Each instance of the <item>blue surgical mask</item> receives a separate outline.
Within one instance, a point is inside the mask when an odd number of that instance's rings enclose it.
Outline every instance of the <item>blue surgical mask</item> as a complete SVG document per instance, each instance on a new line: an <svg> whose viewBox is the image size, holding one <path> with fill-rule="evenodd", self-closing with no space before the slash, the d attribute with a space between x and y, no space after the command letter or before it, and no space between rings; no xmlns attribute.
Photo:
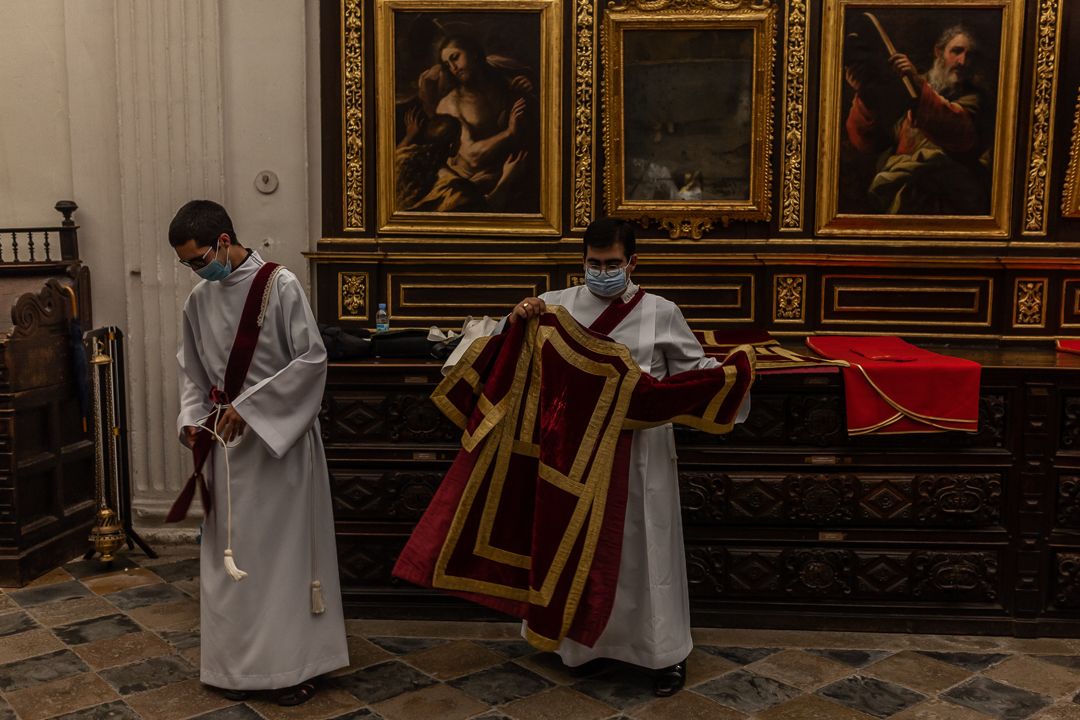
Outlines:
<svg viewBox="0 0 1080 720"><path fill-rule="evenodd" d="M211 282L223 280L224 278L228 277L232 270L231 261L228 255L228 250L226 253L226 261L224 265L217 260L215 250L215 256L213 260L203 267L195 271L201 278Z"/></svg>
<svg viewBox="0 0 1080 720"><path fill-rule="evenodd" d="M595 294L604 298L612 298L622 293L627 284L626 267L608 270L602 270L585 266L585 281L588 288Z"/></svg>

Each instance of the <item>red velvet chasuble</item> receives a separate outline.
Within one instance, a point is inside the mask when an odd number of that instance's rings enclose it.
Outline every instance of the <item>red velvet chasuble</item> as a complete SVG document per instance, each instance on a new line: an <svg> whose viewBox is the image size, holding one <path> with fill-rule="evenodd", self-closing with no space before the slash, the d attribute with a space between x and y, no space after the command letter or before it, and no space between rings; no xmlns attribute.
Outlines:
<svg viewBox="0 0 1080 720"><path fill-rule="evenodd" d="M978 406L981 366L973 361L938 354L910 344L896 337L815 336L806 339L807 346L824 357L847 362L849 366L843 369L848 435L921 433L954 430L978 432Z"/></svg>
<svg viewBox="0 0 1080 720"><path fill-rule="evenodd" d="M712 433L728 433L754 378L754 355L747 346L735 349L720 368L687 372L658 381L640 370L626 347L581 327L562 307L548 305L548 311L528 322L517 322L505 333L477 340L431 396L438 407L464 430L461 450L397 562L393 575L422 586L437 588L528 621L528 641L540 649L553 650L565 636L592 647L606 625L614 598L621 552L632 430L678 421Z"/></svg>

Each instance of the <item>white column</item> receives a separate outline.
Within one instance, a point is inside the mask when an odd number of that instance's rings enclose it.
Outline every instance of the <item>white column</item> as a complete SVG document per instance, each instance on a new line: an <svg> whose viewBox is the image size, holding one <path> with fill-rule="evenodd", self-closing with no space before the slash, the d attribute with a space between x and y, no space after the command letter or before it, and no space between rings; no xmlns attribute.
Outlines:
<svg viewBox="0 0 1080 720"><path fill-rule="evenodd" d="M141 524L161 517L190 471L190 456L176 441L175 422L178 410L176 352L179 327L179 310L193 284L193 274L178 265L167 239L168 225L176 209L191 198L224 199L224 163L222 117L221 17L219 0L115 0L115 10L120 208L122 220L119 241L125 249L123 276L107 267L93 267L95 285L111 282L126 284L130 437L134 505Z"/></svg>

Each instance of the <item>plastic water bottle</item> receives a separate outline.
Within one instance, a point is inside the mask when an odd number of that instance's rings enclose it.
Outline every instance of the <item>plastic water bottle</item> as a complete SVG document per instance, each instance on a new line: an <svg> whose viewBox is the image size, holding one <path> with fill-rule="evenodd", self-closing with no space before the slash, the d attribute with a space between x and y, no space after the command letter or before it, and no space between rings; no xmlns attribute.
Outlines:
<svg viewBox="0 0 1080 720"><path fill-rule="evenodd" d="M378 310L375 317L376 329L377 332L384 332L389 330L389 317L387 312L385 303L380 303L378 306Z"/></svg>

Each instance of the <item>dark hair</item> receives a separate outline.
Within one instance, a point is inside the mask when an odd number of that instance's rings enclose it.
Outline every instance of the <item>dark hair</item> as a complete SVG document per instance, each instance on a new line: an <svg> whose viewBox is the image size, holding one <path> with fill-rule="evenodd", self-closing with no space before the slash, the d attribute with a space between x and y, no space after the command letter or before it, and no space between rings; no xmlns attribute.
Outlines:
<svg viewBox="0 0 1080 720"><path fill-rule="evenodd" d="M950 27L943 31L934 46L935 53L940 54L954 37L961 35L965 36L972 42L972 50L978 46L974 35L969 28L961 24L957 24Z"/></svg>
<svg viewBox="0 0 1080 720"><path fill-rule="evenodd" d="M471 58L479 63L486 62L486 53L481 43L472 36L464 34L452 34L445 36L437 45L436 56L436 62L443 65L442 53L445 48L451 45L456 46L466 52Z"/></svg>
<svg viewBox="0 0 1080 720"><path fill-rule="evenodd" d="M636 253L636 240L633 226L628 222L610 217L602 217L592 221L586 229L583 240L583 255L587 254L589 248L604 249L612 246L616 243L621 244L628 259Z"/></svg>
<svg viewBox="0 0 1080 720"><path fill-rule="evenodd" d="M420 135L418 139L420 144L429 145L435 144L446 145L455 145L460 142L461 134L461 122L453 116L445 114L435 114L424 122Z"/></svg>
<svg viewBox="0 0 1080 720"><path fill-rule="evenodd" d="M217 203L209 200L192 200L181 207L176 213L169 227L169 244L175 248L194 238L198 247L214 246L222 233L227 233L231 243L238 244L232 221L224 207Z"/></svg>

